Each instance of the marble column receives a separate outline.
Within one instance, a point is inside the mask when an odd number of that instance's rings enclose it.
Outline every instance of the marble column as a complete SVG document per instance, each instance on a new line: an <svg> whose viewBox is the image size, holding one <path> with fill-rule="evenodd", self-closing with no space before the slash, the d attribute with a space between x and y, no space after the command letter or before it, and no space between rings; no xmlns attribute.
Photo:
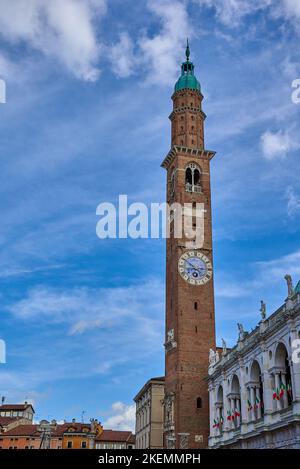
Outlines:
<svg viewBox="0 0 300 469"><path fill-rule="evenodd" d="M234 429L236 425L235 422L235 416L234 418L235 412L235 398L231 398L231 414L233 418L232 421L232 426Z"/></svg>
<svg viewBox="0 0 300 469"><path fill-rule="evenodd" d="M240 399L237 399L236 406L236 408L238 412L240 415L241 416L237 417L238 426L240 427L242 421L241 408L241 403Z"/></svg>
<svg viewBox="0 0 300 469"><path fill-rule="evenodd" d="M247 377L245 367L242 363L240 369L241 373L240 378L240 398L239 402L240 404L240 409L239 411L241 414L240 422L243 423L247 424L249 419L248 404L247 402L248 398L248 391L245 383L248 378Z"/></svg>
<svg viewBox="0 0 300 469"><path fill-rule="evenodd" d="M275 388L276 392L280 392L280 373L276 372L275 375ZM276 401L277 403L277 410L281 410L282 408L282 406L281 399L280 399Z"/></svg>
<svg viewBox="0 0 300 469"><path fill-rule="evenodd" d="M251 421L255 421L256 418L255 413L255 390L254 386L251 386L250 389L250 400L252 408L251 411Z"/></svg>
<svg viewBox="0 0 300 469"><path fill-rule="evenodd" d="M217 429L219 434L220 433L221 433L222 428L221 425L221 405L219 405L217 411L217 420L219 425Z"/></svg>
<svg viewBox="0 0 300 469"><path fill-rule="evenodd" d="M224 431L226 431L230 429L230 423L227 419L228 415L228 411L230 410L230 401L228 397L227 396L229 391L228 390L227 378L225 374L223 377L223 396L224 396L223 400L224 406L223 410L224 414L223 413L224 419L224 427L223 425Z"/></svg>
<svg viewBox="0 0 300 469"><path fill-rule="evenodd" d="M285 390L284 388L284 393L282 398L283 400L283 406L284 408L288 407L288 401L287 392L286 379L286 375L285 373L281 373L281 377L282 385L283 383Z"/></svg>
<svg viewBox="0 0 300 469"><path fill-rule="evenodd" d="M291 381L293 401L300 401L300 337L298 337L298 333L297 329L293 323L291 323L290 326L291 351L290 369L291 371Z"/></svg>
<svg viewBox="0 0 300 469"><path fill-rule="evenodd" d="M215 414L215 401L214 397L215 393L215 391L212 387L210 388L209 389L209 401L210 425L210 435L212 436L214 433L214 427L213 429Z"/></svg>
<svg viewBox="0 0 300 469"><path fill-rule="evenodd" d="M272 375L267 371L264 372L263 381L263 398L264 410L264 414L270 414L272 413L274 408L273 401L273 387L274 389Z"/></svg>
<svg viewBox="0 0 300 469"><path fill-rule="evenodd" d="M255 389L256 400L256 404L257 408L256 412L257 414L257 419L260 419L261 417L261 410L260 393L260 388L258 385ZM259 402L258 404L257 402L258 400Z"/></svg>

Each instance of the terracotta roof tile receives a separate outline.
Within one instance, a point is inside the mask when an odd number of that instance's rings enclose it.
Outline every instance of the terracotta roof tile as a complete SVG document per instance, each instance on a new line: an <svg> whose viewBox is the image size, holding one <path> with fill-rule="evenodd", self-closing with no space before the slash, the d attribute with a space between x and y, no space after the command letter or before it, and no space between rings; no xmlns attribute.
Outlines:
<svg viewBox="0 0 300 469"><path fill-rule="evenodd" d="M25 410L29 407L33 408L31 404L2 404L4 405L0 405L0 411L21 410Z"/></svg>
<svg viewBox="0 0 300 469"><path fill-rule="evenodd" d="M15 421L16 420L18 420L18 417L0 417L0 424L1 426L5 426Z"/></svg>
<svg viewBox="0 0 300 469"><path fill-rule="evenodd" d="M34 424L32 425L20 425L2 434L1 437L6 436L34 436L38 437L40 433L40 432L36 431L39 426L39 425Z"/></svg>
<svg viewBox="0 0 300 469"><path fill-rule="evenodd" d="M107 430L103 430L102 434L97 437L95 441L115 442L130 442L131 437L135 437L134 436L131 431L125 431Z"/></svg>

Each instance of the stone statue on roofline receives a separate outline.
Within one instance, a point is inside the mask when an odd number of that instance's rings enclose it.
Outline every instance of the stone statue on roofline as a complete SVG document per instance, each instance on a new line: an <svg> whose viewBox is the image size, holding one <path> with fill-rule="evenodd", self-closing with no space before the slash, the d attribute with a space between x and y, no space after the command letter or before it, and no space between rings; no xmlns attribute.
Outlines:
<svg viewBox="0 0 300 469"><path fill-rule="evenodd" d="M227 345L224 339L222 337L221 341L222 339L222 350L223 348L222 354L223 356L226 355L227 351Z"/></svg>
<svg viewBox="0 0 300 469"><path fill-rule="evenodd" d="M213 349L210 349L209 352L209 366L213 366L215 363L215 353Z"/></svg>
<svg viewBox="0 0 300 469"><path fill-rule="evenodd" d="M284 277L287 283L288 291L288 298L290 299L294 295L294 291L292 279L291 275L287 274L286 273L285 277Z"/></svg>
<svg viewBox="0 0 300 469"><path fill-rule="evenodd" d="M266 317L266 305L262 299L261 301L261 307L260 309L262 321L265 321Z"/></svg>
<svg viewBox="0 0 300 469"><path fill-rule="evenodd" d="M238 340L241 341L243 341L246 335L246 331L245 333L244 328L242 324L240 323L238 323L239 336Z"/></svg>

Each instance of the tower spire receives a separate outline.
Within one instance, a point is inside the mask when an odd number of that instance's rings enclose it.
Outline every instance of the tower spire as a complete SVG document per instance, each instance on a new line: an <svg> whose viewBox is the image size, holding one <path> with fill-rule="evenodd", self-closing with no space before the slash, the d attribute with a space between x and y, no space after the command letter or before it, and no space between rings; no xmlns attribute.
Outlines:
<svg viewBox="0 0 300 469"><path fill-rule="evenodd" d="M189 41L187 37L186 49L185 53L186 57L186 61L182 63L181 68L181 75L175 85L175 92L180 90L187 89L192 89L201 92L200 84L194 74L194 64L190 60L190 50Z"/></svg>
<svg viewBox="0 0 300 469"><path fill-rule="evenodd" d="M190 54L189 41L187 37L186 53L186 58L188 62L189 60Z"/></svg>

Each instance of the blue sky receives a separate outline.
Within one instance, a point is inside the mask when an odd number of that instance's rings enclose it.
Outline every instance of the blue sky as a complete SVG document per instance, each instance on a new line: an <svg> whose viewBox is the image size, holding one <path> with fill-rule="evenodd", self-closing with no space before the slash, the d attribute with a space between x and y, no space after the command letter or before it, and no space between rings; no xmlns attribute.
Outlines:
<svg viewBox="0 0 300 469"><path fill-rule="evenodd" d="M98 417L107 427L126 428L132 426L134 413L132 398L147 378L164 373L164 279L165 257L164 240L99 240L96 236L96 207L101 201L116 202L119 194L127 194L131 202L163 202L165 195L165 172L159 165L170 147L170 97L183 60L186 37L190 37L191 55L205 97L206 127L206 147L218 153L212 163L212 183L217 336L224 337L230 347L236 342L238 320L249 330L259 321L260 300L264 298L269 314L282 304L286 296L285 273L292 273L295 283L300 278L299 215L300 211L299 150L300 105L291 101L291 82L300 77L300 8L298 0L190 0L184 1L158 0L133 2L128 0L1 0L0 21L0 78L5 79L7 87L7 103L0 106L0 210L1 216L0 249L0 337L7 342L7 365L0 365L0 393L10 401L32 400L38 417L62 419Z"/></svg>

